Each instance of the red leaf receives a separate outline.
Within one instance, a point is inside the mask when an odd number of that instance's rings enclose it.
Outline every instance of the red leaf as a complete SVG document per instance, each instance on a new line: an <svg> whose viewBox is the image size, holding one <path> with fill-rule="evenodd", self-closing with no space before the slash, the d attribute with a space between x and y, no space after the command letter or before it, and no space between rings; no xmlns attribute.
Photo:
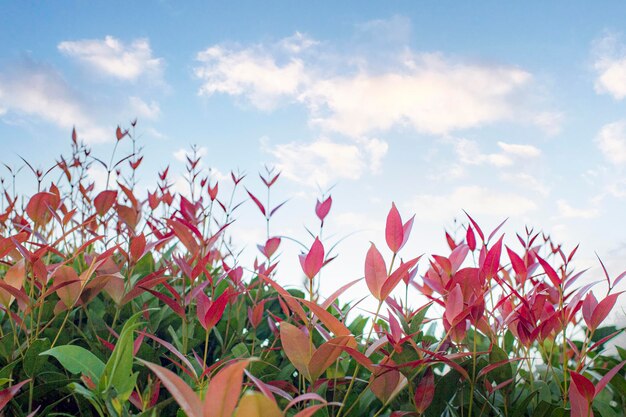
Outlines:
<svg viewBox="0 0 626 417"><path fill-rule="evenodd" d="M494 277L497 273L500 267L500 262L502 243L504 235L487 251L484 262L481 266L481 274L483 278L488 280Z"/></svg>
<svg viewBox="0 0 626 417"><path fill-rule="evenodd" d="M217 299L212 302L204 318L205 328L207 331L211 329L218 323L222 316L228 303L230 295L230 291L226 290L225 292L220 295Z"/></svg>
<svg viewBox="0 0 626 417"><path fill-rule="evenodd" d="M582 375L578 373L574 372L570 372L571 379L572 383L583 397L589 402L591 402L595 395L595 388L592 382Z"/></svg>
<svg viewBox="0 0 626 417"><path fill-rule="evenodd" d="M417 413L423 414L430 405L434 397L435 385L434 374L431 368L427 368L424 375L420 381L418 385L414 395L414 399L416 407Z"/></svg>
<svg viewBox="0 0 626 417"><path fill-rule="evenodd" d="M381 293L382 288L387 278L386 264L382 256L373 243L367 253L365 261L365 280L370 291L374 297L381 301L383 300Z"/></svg>
<svg viewBox="0 0 626 417"><path fill-rule="evenodd" d="M506 246L507 253L511 262L513 269L519 278L522 285L524 284L527 277L527 269L525 264L522 258L520 257L513 251Z"/></svg>
<svg viewBox="0 0 626 417"><path fill-rule="evenodd" d="M256 205L262 213L265 217L266 215L266 210L262 203L249 191L246 190L248 194L252 200Z"/></svg>
<svg viewBox="0 0 626 417"><path fill-rule="evenodd" d="M144 290L149 292L163 302L169 306L176 314L182 318L186 316L184 308L174 300L168 297L167 296L156 291L148 288L143 288Z"/></svg>
<svg viewBox="0 0 626 417"><path fill-rule="evenodd" d="M473 251L476 249L476 239L473 230L471 226L468 226L468 228L466 234L466 238L467 246L468 244L470 250Z"/></svg>
<svg viewBox="0 0 626 417"><path fill-rule="evenodd" d="M21 388L21 387L30 382L30 379L23 381L0 391L0 412L17 393Z"/></svg>
<svg viewBox="0 0 626 417"><path fill-rule="evenodd" d="M537 254L537 259L541 265L549 279L555 287L559 287L561 284L561 280L558 276L555 270L542 258L538 255Z"/></svg>
<svg viewBox="0 0 626 417"><path fill-rule="evenodd" d="M55 211L59 207L60 201L59 197L55 194L47 192L41 192L33 195L29 201L26 208L26 212L31 219L37 224L43 226L47 224L52 218L52 211Z"/></svg>
<svg viewBox="0 0 626 417"><path fill-rule="evenodd" d="M446 230L445 235L450 250L454 250L455 249L457 245L454 240Z"/></svg>
<svg viewBox="0 0 626 417"><path fill-rule="evenodd" d="M471 216L466 212L465 213L472 224L481 238L482 242L484 243L485 240L484 235L481 229Z"/></svg>
<svg viewBox="0 0 626 417"><path fill-rule="evenodd" d="M131 259L136 263L144 254L146 247L146 241L145 237L143 233L131 238L130 248L129 253L130 251Z"/></svg>
<svg viewBox="0 0 626 417"><path fill-rule="evenodd" d="M317 201L315 211L317 216L320 220L323 224L323 222L325 218L328 214L331 208L332 203L332 199L330 196L322 202L321 203L318 199Z"/></svg>

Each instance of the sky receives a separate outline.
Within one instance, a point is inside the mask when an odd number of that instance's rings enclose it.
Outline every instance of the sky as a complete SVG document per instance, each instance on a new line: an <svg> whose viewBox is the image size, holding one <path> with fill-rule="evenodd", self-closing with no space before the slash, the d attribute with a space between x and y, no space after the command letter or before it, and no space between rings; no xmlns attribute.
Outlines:
<svg viewBox="0 0 626 417"><path fill-rule="evenodd" d="M415 213L414 231L403 256L447 252L443 232L459 229L455 219L465 223L464 209L489 231L508 217L504 230L513 246L515 234L528 225L544 231L569 249L580 243L578 267L589 267L588 280L601 279L596 252L614 277L626 269L626 3L569 1L508 3L498 2L401 1L389 2L256 2L156 1L60 2L4 1L0 6L0 142L3 162L18 168L21 155L37 166L48 167L59 153L69 150L72 126L100 157L109 157L116 125L127 126L135 117L145 158L140 171L141 187L154 185L157 171L170 164L182 192L185 150L195 143L203 155L203 164L227 190L230 170L248 172L246 187L259 194L263 187L255 173L268 164L283 172L272 197L276 203L289 199L272 221L271 234L286 235L311 244L305 228L318 229L314 213L315 200L330 189L334 202L323 233L328 247L343 238L336 251L341 255L322 274L322 292L329 293L343 283L363 275L363 262L370 240L384 249L384 220L393 200L406 220ZM265 237L264 220L250 201L242 206L231 232L250 257ZM298 244L285 240L281 265L285 283L297 284L302 279L297 262ZM16 181L26 189L33 180L23 170ZM90 176L102 188L103 171L94 168Z"/></svg>

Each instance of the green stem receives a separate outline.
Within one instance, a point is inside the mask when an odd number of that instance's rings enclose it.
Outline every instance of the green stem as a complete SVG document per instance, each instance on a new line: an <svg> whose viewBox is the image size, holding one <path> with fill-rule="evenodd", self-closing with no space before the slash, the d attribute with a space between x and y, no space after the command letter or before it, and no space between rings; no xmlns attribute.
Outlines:
<svg viewBox="0 0 626 417"><path fill-rule="evenodd" d="M70 314L71 310L68 309L68 312L67 312L61 325L51 345L51 348L54 347L65 325Z"/></svg>
<svg viewBox="0 0 626 417"><path fill-rule="evenodd" d="M353 387L354 383L357 378L358 373L360 369L360 365L358 362L349 385L345 395L343 399L347 399ZM377 309L374 317L373 322L368 334L367 338L365 342L367 346L370 338L376 321L380 312L381 307L383 302L379 301ZM341 405L337 414L337 417L340 417L345 405L345 400Z"/></svg>

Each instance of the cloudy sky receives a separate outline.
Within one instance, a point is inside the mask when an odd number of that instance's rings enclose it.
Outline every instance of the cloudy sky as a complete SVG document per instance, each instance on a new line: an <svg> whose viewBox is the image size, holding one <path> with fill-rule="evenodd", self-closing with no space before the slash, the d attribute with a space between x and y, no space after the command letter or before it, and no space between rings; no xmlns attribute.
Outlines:
<svg viewBox="0 0 626 417"><path fill-rule="evenodd" d="M316 197L332 186L333 206L325 231L329 244L358 229L338 247L341 255L325 272L323 290L362 275L363 259L370 240L384 245L382 230L391 202L395 201L404 217L416 213L415 230L404 254L445 253L444 228L454 231L454 217L463 219L463 208L488 230L509 217L505 230L511 237L526 224L542 229L570 248L581 242L580 266L596 266L594 251L605 260L614 275L626 269L626 4L619 2L592 3L565 1L506 4L496 2L321 2L241 2L234 6L195 1L163 1L157 2L2 2L0 15L0 141L3 161L18 167L20 154L44 168L69 147L70 130L75 125L81 138L92 145L96 155L109 155L115 127L136 118L146 157L141 176L143 187L153 183L156 171L170 164L173 171L182 172L184 149L196 143L204 154L204 168L212 167L219 179L233 168L249 173L247 187L260 193L262 185L254 173L266 164L280 167L284 176L277 186L275 200L290 199L273 221L272 234L287 234L308 242L304 227L317 228L313 211ZM242 245L250 247L265 237L262 217L249 202L241 209L235 231ZM284 243L286 281L298 282L295 244ZM32 181L23 170L19 184ZM101 181L102 172L93 171L94 181ZM598 278L598 268L593 268L589 279Z"/></svg>

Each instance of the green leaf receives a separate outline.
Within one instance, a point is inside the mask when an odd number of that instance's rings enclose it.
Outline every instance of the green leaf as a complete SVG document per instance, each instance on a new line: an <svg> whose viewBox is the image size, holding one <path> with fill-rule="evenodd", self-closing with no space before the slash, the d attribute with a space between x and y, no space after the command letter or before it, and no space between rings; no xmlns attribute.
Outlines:
<svg viewBox="0 0 626 417"><path fill-rule="evenodd" d="M112 354L107 363L98 384L101 391L106 392L112 387L116 389L118 396L122 399L127 399L132 391L132 385L129 390L128 383L132 376L133 352L134 330L142 324L136 322L143 312L139 311L128 319L124 325Z"/></svg>
<svg viewBox="0 0 626 417"><path fill-rule="evenodd" d="M446 409L448 405L452 400L460 386L459 381L460 375L456 370L451 370L438 381L435 388L435 392L433 400L430 406L425 411L424 415L428 417L440 417Z"/></svg>
<svg viewBox="0 0 626 417"><path fill-rule="evenodd" d="M526 415L526 412L529 405L538 392L537 390L532 392L522 400L515 403L513 417L522 417ZM532 415L534 416L537 414L533 413Z"/></svg>
<svg viewBox="0 0 626 417"><path fill-rule="evenodd" d="M53 348L39 354L44 355L52 356L59 361L66 370L74 374L85 374L95 381L99 380L103 372L105 367L104 363L91 352L79 346L69 345L66 345Z"/></svg>
<svg viewBox="0 0 626 417"><path fill-rule="evenodd" d="M32 377L36 375L41 369L46 362L47 358L39 354L50 349L51 344L48 338L45 339L38 339L33 342L27 351L24 358L23 364L23 368L25 373L28 377Z"/></svg>
<svg viewBox="0 0 626 417"><path fill-rule="evenodd" d="M607 326L596 329L591 338L592 342L597 342L601 340L605 337L610 335L618 330L615 326Z"/></svg>
<svg viewBox="0 0 626 417"><path fill-rule="evenodd" d="M513 376L513 371L511 363L505 363L488 373L499 384L512 378ZM489 355L489 362L492 364L508 360L509 358L507 353L501 349L498 345L494 344Z"/></svg>

